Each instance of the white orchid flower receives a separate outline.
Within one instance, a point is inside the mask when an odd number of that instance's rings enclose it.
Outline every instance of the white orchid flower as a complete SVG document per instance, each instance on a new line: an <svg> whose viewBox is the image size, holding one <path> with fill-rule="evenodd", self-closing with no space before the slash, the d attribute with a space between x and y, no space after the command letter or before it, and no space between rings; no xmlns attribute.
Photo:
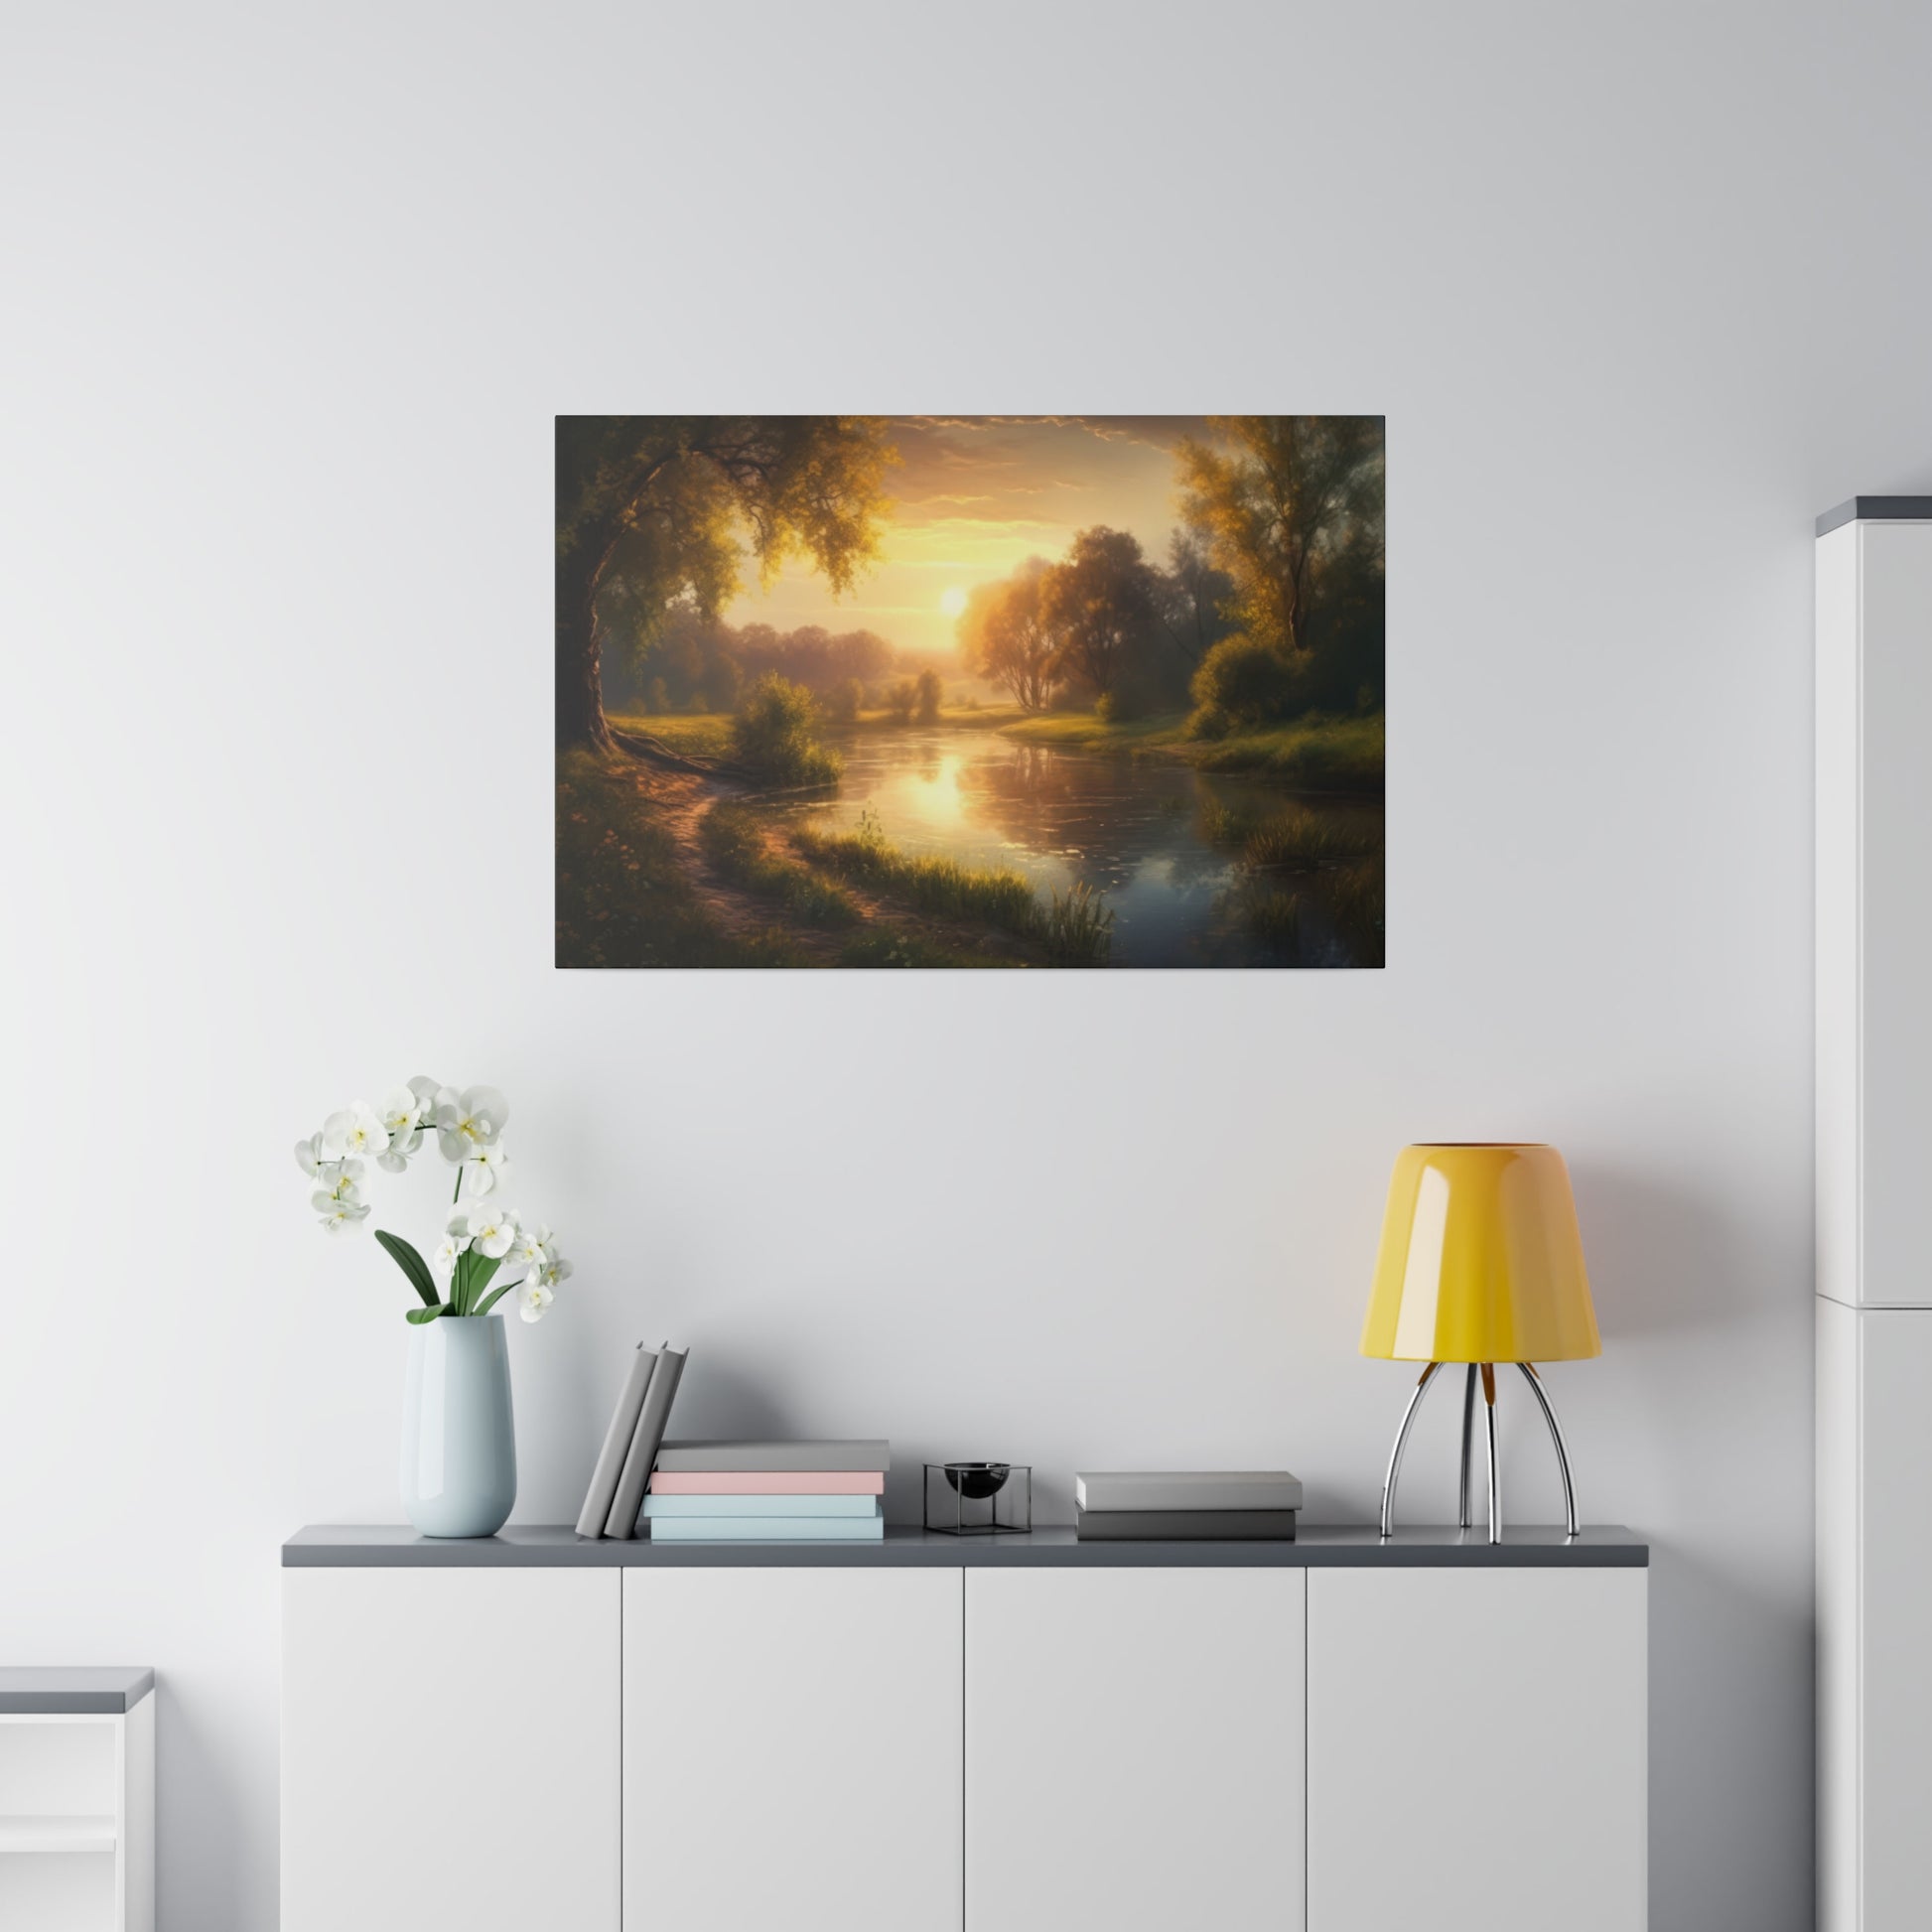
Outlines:
<svg viewBox="0 0 1932 1932"><path fill-rule="evenodd" d="M299 1168L312 1180L319 1177L324 1156L322 1151L323 1135L319 1132L306 1140L295 1143L294 1156Z"/></svg>
<svg viewBox="0 0 1932 1932"><path fill-rule="evenodd" d="M375 1157L387 1149L389 1136L379 1117L365 1101L355 1101L347 1108L331 1115L323 1125L322 1152L327 1158Z"/></svg>
<svg viewBox="0 0 1932 1932"><path fill-rule="evenodd" d="M510 1175L510 1167L504 1152L499 1144L481 1148L464 1163L461 1177L465 1195L478 1196L501 1189L507 1185Z"/></svg>
<svg viewBox="0 0 1932 1932"><path fill-rule="evenodd" d="M385 1132L392 1138L399 1134L406 1134L417 1126L423 1115L423 1106L411 1087L405 1085L390 1089L377 1111Z"/></svg>
<svg viewBox="0 0 1932 1932"><path fill-rule="evenodd" d="M534 1270L541 1267L552 1258L552 1236L548 1227L539 1224L532 1226L519 1226L511 1257L517 1264L526 1266Z"/></svg>
<svg viewBox="0 0 1932 1932"><path fill-rule="evenodd" d="M518 1288L517 1297L519 1314L524 1321L533 1323L541 1319L544 1312L552 1304L554 1297L549 1289L534 1281L527 1281Z"/></svg>
<svg viewBox="0 0 1932 1932"><path fill-rule="evenodd" d="M473 1248L490 1259L500 1260L508 1254L517 1232L515 1215L483 1207L469 1217L470 1244Z"/></svg>
<svg viewBox="0 0 1932 1932"><path fill-rule="evenodd" d="M359 1189L365 1173L365 1164L357 1159L319 1163L316 1176L320 1190L313 1198L319 1202L324 1199L356 1201L360 1199Z"/></svg>
<svg viewBox="0 0 1932 1932"><path fill-rule="evenodd" d="M319 1192L312 1197L312 1204L317 1210L325 1231L335 1235L352 1231L370 1214L370 1207L345 1194Z"/></svg>
<svg viewBox="0 0 1932 1932"><path fill-rule="evenodd" d="M548 1290L557 1287L574 1272L573 1265L553 1250L548 1251L544 1260L534 1268L531 1276L527 1278Z"/></svg>
<svg viewBox="0 0 1932 1932"><path fill-rule="evenodd" d="M438 1093L434 1117L442 1156L453 1164L459 1164L497 1142L507 1115L507 1103L496 1089L478 1086L465 1089L460 1096L445 1088Z"/></svg>
<svg viewBox="0 0 1932 1932"><path fill-rule="evenodd" d="M406 1171L409 1157L420 1150L423 1140L422 1130L417 1129L410 1132L392 1134L386 1150L377 1156L377 1163L385 1172L401 1173Z"/></svg>

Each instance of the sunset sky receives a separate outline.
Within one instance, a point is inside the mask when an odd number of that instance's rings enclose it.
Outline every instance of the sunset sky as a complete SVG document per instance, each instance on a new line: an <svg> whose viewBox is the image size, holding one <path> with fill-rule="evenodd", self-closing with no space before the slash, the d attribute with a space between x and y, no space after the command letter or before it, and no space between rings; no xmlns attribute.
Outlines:
<svg viewBox="0 0 1932 1932"><path fill-rule="evenodd" d="M924 417L892 419L900 461L886 480L894 502L876 567L843 599L835 601L818 573L793 562L764 594L749 569L744 592L724 614L735 624L762 621L782 630L815 623L833 631L870 628L899 647L951 650L955 617L973 586L1004 574L1031 555L1061 556L1076 530L1100 523L1136 534L1153 562L1165 562L1169 534L1177 521L1172 452L1181 436L1207 434L1202 417Z"/></svg>

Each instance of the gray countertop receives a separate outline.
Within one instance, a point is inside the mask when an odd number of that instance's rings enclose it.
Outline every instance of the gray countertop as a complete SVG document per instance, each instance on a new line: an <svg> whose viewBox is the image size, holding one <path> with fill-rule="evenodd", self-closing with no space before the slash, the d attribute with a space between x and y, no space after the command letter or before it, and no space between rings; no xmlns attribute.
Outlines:
<svg viewBox="0 0 1932 1932"><path fill-rule="evenodd" d="M405 1526L311 1526L300 1531L281 1548L284 1568L756 1567L889 1568L1183 1567L1585 1568L1648 1566L1649 1546L1619 1526L1587 1527L1573 1541L1557 1526L1508 1527L1502 1544L1490 1545L1482 1529L1403 1528L1385 1545L1373 1526L1307 1526L1294 1541L1218 1542L1079 1542L1071 1527L1041 1527L1028 1534L960 1537L889 1525L884 1543L798 1543L756 1541L655 1544L648 1541L582 1540L569 1526L512 1526L490 1538L460 1540L426 1538Z"/></svg>
<svg viewBox="0 0 1932 1932"><path fill-rule="evenodd" d="M123 1715L153 1690L155 1673L148 1667L0 1667L0 1715Z"/></svg>

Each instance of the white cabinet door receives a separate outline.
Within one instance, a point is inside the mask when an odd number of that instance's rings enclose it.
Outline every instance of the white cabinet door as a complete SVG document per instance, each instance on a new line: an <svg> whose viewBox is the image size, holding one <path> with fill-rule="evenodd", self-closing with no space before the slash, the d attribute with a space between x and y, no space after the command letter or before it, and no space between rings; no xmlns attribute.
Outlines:
<svg viewBox="0 0 1932 1932"><path fill-rule="evenodd" d="M1858 1070L1863 1101L1861 1139L1861 1300L1867 1304L1926 1305L1932 1287L1923 1264L1923 1196L1932 1159L1932 1123L1924 1098L1932 1076L1932 1008L1925 991L1932 974L1932 873L1926 865L1926 829L1932 822L1932 760L1926 757L1926 735L1932 728L1932 524L1868 523L1861 526L1861 861L1859 875L1862 975Z"/></svg>
<svg viewBox="0 0 1932 1932"><path fill-rule="evenodd" d="M958 1932L961 1859L961 1572L955 1569L698 1568L624 1571L624 1932Z"/></svg>
<svg viewBox="0 0 1932 1932"><path fill-rule="evenodd" d="M966 1932L1297 1932L1303 1923L1305 1572L1299 1569L981 1569L966 1572Z"/></svg>
<svg viewBox="0 0 1932 1932"><path fill-rule="evenodd" d="M529 1932L532 1927L618 1932L620 1900L620 1574L614 1569L293 1569L284 1572L281 1932L421 1932L430 1927L462 1927L464 1932Z"/></svg>
<svg viewBox="0 0 1932 1932"><path fill-rule="evenodd" d="M1646 1925L1646 1576L1642 1569L1496 1569L1311 1570L1309 1581L1308 1932L1388 1932L1413 1925L1461 1932L1638 1932Z"/></svg>
<svg viewBox="0 0 1932 1932"><path fill-rule="evenodd" d="M1863 1732L1858 1767L1862 1828L1861 1924L1864 1932L1903 1932L1926 1925L1932 1888L1932 1673L1926 1666L1928 1606L1932 1606L1932 1311L1868 1311L1861 1314L1863 1414L1858 1553L1862 1569L1858 1615L1863 1641L1858 1679Z"/></svg>

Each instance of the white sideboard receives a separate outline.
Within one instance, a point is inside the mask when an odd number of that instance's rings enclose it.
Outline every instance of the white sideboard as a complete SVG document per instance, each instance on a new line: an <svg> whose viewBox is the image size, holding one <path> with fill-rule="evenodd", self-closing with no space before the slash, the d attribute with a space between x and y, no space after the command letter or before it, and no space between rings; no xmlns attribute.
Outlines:
<svg viewBox="0 0 1932 1932"><path fill-rule="evenodd" d="M1816 762L1818 1899L1820 1932L1916 1932L1927 1923L1932 1875L1932 1676L1925 1671L1923 1629L1932 1582L1932 1272L1921 1248L1932 1145L1932 498L1861 498L1820 519L1816 553Z"/></svg>
<svg viewBox="0 0 1932 1932"><path fill-rule="evenodd" d="M1381 1932L1405 1922L1494 1932L1546 1932L1555 1895L1576 1932L1638 1932L1645 1925L1646 1548L1621 1530L1512 1530L1501 1547L1457 1531L1308 1530L1291 1544L1079 1544L1067 1530L977 1541L896 1530L879 1546L584 1544L566 1530L516 1529L478 1543L436 1543L402 1530L308 1530L284 1548L282 1932L411 1932L456 1923L470 1932Z"/></svg>

